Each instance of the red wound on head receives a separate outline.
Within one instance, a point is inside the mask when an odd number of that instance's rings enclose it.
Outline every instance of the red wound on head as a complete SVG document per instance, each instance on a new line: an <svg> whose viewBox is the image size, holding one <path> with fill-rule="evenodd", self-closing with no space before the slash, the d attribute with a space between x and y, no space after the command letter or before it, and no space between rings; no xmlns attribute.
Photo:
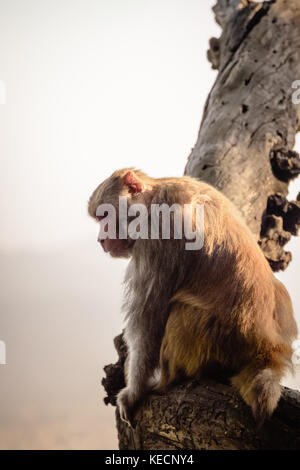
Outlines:
<svg viewBox="0 0 300 470"><path fill-rule="evenodd" d="M129 172L124 175L123 180L124 184L128 187L128 191L132 194L134 194L141 193L143 189L143 186L139 179L131 172Z"/></svg>

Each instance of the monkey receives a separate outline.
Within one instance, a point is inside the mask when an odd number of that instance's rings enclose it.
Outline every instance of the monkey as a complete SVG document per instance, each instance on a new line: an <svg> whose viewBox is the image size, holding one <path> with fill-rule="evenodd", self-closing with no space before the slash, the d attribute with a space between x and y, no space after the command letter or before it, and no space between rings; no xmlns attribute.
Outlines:
<svg viewBox="0 0 300 470"><path fill-rule="evenodd" d="M107 228L107 210L99 217L96 210L103 204L111 204L116 211L117 225L120 218L120 197L124 198L130 209L136 204L143 204L150 215L151 206L166 204L170 207L175 203L183 210L187 205L204 207L203 245L197 250L186 250L186 237L176 238L173 230L169 239L155 238L108 236L99 235L99 243L113 258L130 258L125 277L125 294L124 307L126 324L124 336L129 351L125 366L126 386L118 393L117 400L121 418L134 426L134 414L140 402L151 391L164 392L180 381L194 378L199 379L208 372L220 369L226 371L232 384L250 407L258 428L271 416L277 405L281 394L280 382L286 370L292 368L292 342L297 336L297 329L290 297L285 287L274 275L254 236L233 204L219 191L207 183L192 177L166 178L152 178L134 167L116 171L96 188L88 202L88 214ZM195 227L194 212L191 217Z"/></svg>

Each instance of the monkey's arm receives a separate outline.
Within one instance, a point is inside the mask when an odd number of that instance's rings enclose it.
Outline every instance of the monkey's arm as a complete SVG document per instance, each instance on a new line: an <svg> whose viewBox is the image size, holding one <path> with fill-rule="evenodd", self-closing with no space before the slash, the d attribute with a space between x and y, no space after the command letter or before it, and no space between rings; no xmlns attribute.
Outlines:
<svg viewBox="0 0 300 470"><path fill-rule="evenodd" d="M129 322L125 331L125 338L128 349L128 355L125 368L126 382L126 387L118 394L117 401L119 407L121 419L128 422L133 426L134 425L133 418L134 412L136 407L140 401L147 393L152 388L151 383L151 378L158 363L159 351L155 344L150 344L147 338L146 333L134 326Z"/></svg>
<svg viewBox="0 0 300 470"><path fill-rule="evenodd" d="M166 239L140 239L136 240L132 254L132 259L128 266L125 279L125 308L127 320L125 331L125 339L129 353L126 375L126 388L119 393L118 402L123 419L130 420L134 411L135 406L155 384L153 377L155 370L159 366L160 350L167 322L170 312L170 302L174 294L182 285L186 285L191 276L192 271L190 266L195 264L195 253L185 250L185 237L181 239L174 238ZM159 198L155 203L162 202Z"/></svg>
<svg viewBox="0 0 300 470"><path fill-rule="evenodd" d="M121 417L127 421L131 421L136 405L154 386L153 375L159 364L159 357L161 344L164 333L169 311L169 301L172 296L176 282L170 283L172 272L169 262L169 269L160 270L152 258L152 265L149 261L147 266L152 266L153 271L144 272L138 261L134 260L129 265L125 279L126 291L126 299L127 323L124 334L128 350L128 356L125 370L126 376L126 387L118 395L118 401ZM162 265L168 266L167 261L160 257Z"/></svg>

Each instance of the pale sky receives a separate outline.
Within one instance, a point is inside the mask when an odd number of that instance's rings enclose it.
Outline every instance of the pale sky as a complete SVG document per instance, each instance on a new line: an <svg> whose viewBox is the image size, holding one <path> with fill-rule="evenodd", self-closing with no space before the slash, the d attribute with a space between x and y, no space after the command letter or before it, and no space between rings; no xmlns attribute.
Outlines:
<svg viewBox="0 0 300 470"><path fill-rule="evenodd" d="M95 185L119 167L137 166L153 176L182 175L186 160L196 140L205 100L216 76L206 58L208 39L220 33L210 10L215 1L181 0L0 0L0 82L6 86L6 104L0 104L0 208L1 214L0 249L1 257L0 338L7 344L7 366L0 366L0 448L112 448L117 446L112 409L103 406L100 382L103 365L116 360L111 340L122 329L121 304L121 285L126 262L113 260L101 252L96 241L97 226L87 217L86 203ZM296 238L289 244L295 258L289 269L279 276L290 290L298 320L300 308L299 282L300 262L300 241ZM300 191L298 180L292 184L292 197ZM298 386L300 373L290 385Z"/></svg>

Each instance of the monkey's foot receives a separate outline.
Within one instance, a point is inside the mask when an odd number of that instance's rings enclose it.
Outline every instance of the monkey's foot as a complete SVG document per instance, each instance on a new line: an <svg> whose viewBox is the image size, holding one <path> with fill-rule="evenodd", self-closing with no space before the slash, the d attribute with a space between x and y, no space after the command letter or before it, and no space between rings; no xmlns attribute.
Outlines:
<svg viewBox="0 0 300 470"><path fill-rule="evenodd" d="M119 392L117 399L117 404L119 408L120 416L121 419L128 424L133 428L135 427L134 414L135 409L139 399L135 395L130 388L127 387Z"/></svg>

